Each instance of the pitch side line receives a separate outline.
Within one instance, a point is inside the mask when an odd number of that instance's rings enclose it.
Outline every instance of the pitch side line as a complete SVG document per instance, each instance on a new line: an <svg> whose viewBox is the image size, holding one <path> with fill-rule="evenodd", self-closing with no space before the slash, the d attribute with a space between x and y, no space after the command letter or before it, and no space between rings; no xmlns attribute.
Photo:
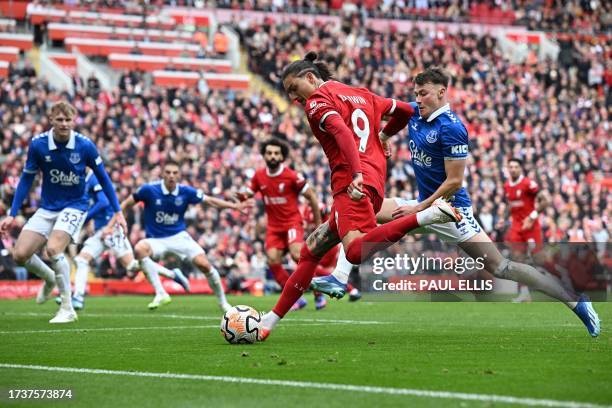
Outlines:
<svg viewBox="0 0 612 408"><path fill-rule="evenodd" d="M320 389L338 391L360 392L374 394L399 395L457 400L514 404L530 406L539 406L559 408L604 408L608 406L582 402L544 399L526 398L489 394L479 394L399 388L311 382L222 376L164 373L129 371L46 366L0 363L0 368L13 369L25 369L42 371L124 376L187 380L224 382L228 383L249 384L290 387L308 389Z"/></svg>
<svg viewBox="0 0 612 408"><path fill-rule="evenodd" d="M113 314L89 313L84 312L83 317L151 317L175 319L194 320L220 320L221 316L200 316L190 315L168 314L154 313L156 312L146 313L122 314ZM379 324L392 324L399 323L396 321L384 321L362 320L327 319L313 318L295 318L289 317L285 320L288 322L303 322L326 323L349 324L370 324L374 325ZM31 312L6 312L0 314L0 318L2 315L13 316L49 316L49 313Z"/></svg>
<svg viewBox="0 0 612 408"><path fill-rule="evenodd" d="M122 327L100 328L79 328L57 329L28 330L0 331L0 334L26 334L49 333L65 333L72 332L95 331L119 331L142 330L153 330L186 329L202 329L215 328L219 329L220 325L196 325L194 326L167 326L135 327ZM324 326L328 323L292 322L293 326L299 325L300 326Z"/></svg>
<svg viewBox="0 0 612 408"><path fill-rule="evenodd" d="M25 334L48 333L78 332L89 331L118 331L141 330L165 330L188 329L220 328L220 325L200 325L196 326L167 326L157 327L153 326L149 327L122 327L100 328L80 328L58 329L29 330L0 331L0 334Z"/></svg>

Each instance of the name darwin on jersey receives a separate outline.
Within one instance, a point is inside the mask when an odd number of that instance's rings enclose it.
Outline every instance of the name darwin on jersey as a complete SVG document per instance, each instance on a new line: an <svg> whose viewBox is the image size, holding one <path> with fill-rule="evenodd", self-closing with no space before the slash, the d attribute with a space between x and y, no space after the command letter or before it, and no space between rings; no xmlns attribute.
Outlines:
<svg viewBox="0 0 612 408"><path fill-rule="evenodd" d="M66 186L78 185L80 181L80 177L72 172L71 170L69 174L65 174L63 171L56 169L52 169L49 173L51 177L50 182L54 184L60 184Z"/></svg>

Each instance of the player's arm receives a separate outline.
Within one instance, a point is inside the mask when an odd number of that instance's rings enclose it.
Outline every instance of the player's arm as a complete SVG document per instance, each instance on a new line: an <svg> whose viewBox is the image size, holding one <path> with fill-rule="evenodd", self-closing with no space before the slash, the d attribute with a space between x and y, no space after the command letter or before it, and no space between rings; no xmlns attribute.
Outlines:
<svg viewBox="0 0 612 408"><path fill-rule="evenodd" d="M532 229L541 212L543 212L548 204L548 198L545 191L540 191L538 186L535 181L531 181L528 192L535 194L535 208L523 221L521 228L524 231Z"/></svg>
<svg viewBox="0 0 612 408"><path fill-rule="evenodd" d="M445 126L440 130L446 178L431 196L414 206L403 206L396 209L393 213L394 218L404 215L415 213L427 208L437 199L441 197L449 199L462 187L468 152L468 141L467 132L463 126L455 125L453 126Z"/></svg>
<svg viewBox="0 0 612 408"><path fill-rule="evenodd" d="M319 209L318 199L316 194L314 190L310 187L306 185L306 189L301 193L307 200L312 211L315 226L319 226L322 222L320 208Z"/></svg>
<svg viewBox="0 0 612 408"><path fill-rule="evenodd" d="M14 220L14 217L18 214L23 202L27 196L31 188L39 168L37 162L37 157L36 153L30 144L25 165L14 195L9 215L0 221L0 237L7 233Z"/></svg>
<svg viewBox="0 0 612 408"><path fill-rule="evenodd" d="M392 216L396 218L404 215L416 213L427 208L437 199L441 197L449 199L462 187L464 171L466 164L466 160L445 160L445 170L447 177L445 180L431 196L420 202L415 206L405 206L399 207L393 212Z"/></svg>
<svg viewBox="0 0 612 408"><path fill-rule="evenodd" d="M321 128L334 137L339 148L349 166L353 179L352 183L348 186L347 191L350 196L353 200L359 200L365 196L362 192L363 186L363 178L359 153L355 144L353 134L341 117L336 111L330 110L322 117Z"/></svg>
<svg viewBox="0 0 612 408"><path fill-rule="evenodd" d="M242 186L236 194L236 198L240 201L242 202L254 197L254 193L250 188L246 186Z"/></svg>
<svg viewBox="0 0 612 408"><path fill-rule="evenodd" d="M202 201L203 204L209 205L215 208L222 209L230 209L237 210L244 213L247 208L251 208L254 205L252 200L249 200L236 203L214 197L205 196L205 197Z"/></svg>
<svg viewBox="0 0 612 408"><path fill-rule="evenodd" d="M121 210L122 212L129 208L131 208L137 201L134 197L134 195L131 195L122 202L121 203Z"/></svg>
<svg viewBox="0 0 612 408"><path fill-rule="evenodd" d="M390 158L391 154L391 149L389 139L400 131L405 128L415 112L414 106L409 103L404 102L393 99L376 96L375 101L383 115L383 119L388 119L388 121L384 128L380 131L378 135L382 145L385 156Z"/></svg>
<svg viewBox="0 0 612 408"><path fill-rule="evenodd" d="M102 211L110 204L100 185L96 185L99 189L96 190L95 199L95 203L88 209L87 216L85 222L86 223L93 218Z"/></svg>
<svg viewBox="0 0 612 408"><path fill-rule="evenodd" d="M90 160L88 164L93 171L107 198L111 207L115 213L110 221L108 225L109 228L117 224L125 231L127 232L127 223L121 209L114 187L110 178L106 171L101 157L100 157L94 144L92 142L90 145L91 150L90 153Z"/></svg>
<svg viewBox="0 0 612 408"><path fill-rule="evenodd" d="M393 99L388 99L386 103L391 104L384 116L385 118L389 118L387 123L379 135L381 141L386 141L393 136L406 127L411 118L415 114L415 110L411 104Z"/></svg>

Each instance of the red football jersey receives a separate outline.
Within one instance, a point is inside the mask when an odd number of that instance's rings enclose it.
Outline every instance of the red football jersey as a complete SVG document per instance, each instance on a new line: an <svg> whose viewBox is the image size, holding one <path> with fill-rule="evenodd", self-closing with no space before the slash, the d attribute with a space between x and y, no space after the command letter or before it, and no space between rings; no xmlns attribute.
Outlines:
<svg viewBox="0 0 612 408"><path fill-rule="evenodd" d="M512 229L520 230L524 219L530 215L535 209L535 199L539 189L537 183L528 179L527 177L521 176L516 182L506 181L504 186L506 197L508 201L511 215ZM534 227L539 224L537 218L534 225Z"/></svg>
<svg viewBox="0 0 612 408"><path fill-rule="evenodd" d="M325 118L338 113L353 134L355 143L358 150L365 184L375 188L380 196L384 198L384 190L386 175L386 159L378 136L381 129L381 120L384 115L392 113L395 108L395 100L381 97L364 88L355 88L336 81L327 81L316 90L306 102L305 109L309 123L314 135L320 143L328 159L331 170L331 180L332 194L336 194L345 190L353 178L348 164L334 136L325 131Z"/></svg>
<svg viewBox="0 0 612 408"><path fill-rule="evenodd" d="M266 167L257 170L252 178L250 188L253 194L260 192L263 198L265 211L268 219L268 229L275 230L286 230L293 226L302 224L302 218L299 208L299 195L305 191L308 186L307 182L301 175L282 164L275 174L271 174Z"/></svg>

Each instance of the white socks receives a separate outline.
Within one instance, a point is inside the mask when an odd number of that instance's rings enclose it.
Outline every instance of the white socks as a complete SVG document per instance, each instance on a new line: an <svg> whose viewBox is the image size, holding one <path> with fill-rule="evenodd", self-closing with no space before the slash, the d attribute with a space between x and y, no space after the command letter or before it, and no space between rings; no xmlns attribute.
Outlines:
<svg viewBox="0 0 612 408"><path fill-rule="evenodd" d="M150 282L154 288L157 296L168 296L162 285L159 277L158 270L159 265L154 262L150 257L145 257L140 260L141 267L144 272L147 276Z"/></svg>
<svg viewBox="0 0 612 408"><path fill-rule="evenodd" d="M540 291L554 298L563 302L573 310L577 304L576 297L566 290L561 284L557 278L545 271L539 270L529 265L504 259L500 264L494 275L504 279L509 279L526 285L530 288Z"/></svg>
<svg viewBox="0 0 612 408"><path fill-rule="evenodd" d="M166 277L170 279L174 279L175 278L175 274L174 271L168 269L158 263L156 263L157 268L157 272L161 275Z"/></svg>
<svg viewBox="0 0 612 408"><path fill-rule="evenodd" d="M23 266L31 273L50 283L55 283L55 271L42 261L38 255L33 254L30 258Z"/></svg>
<svg viewBox="0 0 612 408"><path fill-rule="evenodd" d="M68 308L72 309L70 282L70 265L64 254L61 253L51 257L52 268L55 272L55 278L62 302L61 307L64 308Z"/></svg>
<svg viewBox="0 0 612 408"><path fill-rule="evenodd" d="M75 275L74 288L74 292L75 296L84 296L85 294L87 280L89 269L89 263L86 259L79 256L76 256L74 259L77 267Z"/></svg>
<svg viewBox="0 0 612 408"><path fill-rule="evenodd" d="M228 303L225 295L220 276L218 272L215 267L211 265L209 273L205 273L206 277L208 281L209 285L217 297L220 305Z"/></svg>
<svg viewBox="0 0 612 408"><path fill-rule="evenodd" d="M263 315L262 319L262 323L263 327L269 330L273 330L276 325L281 319L281 318L272 311L269 312Z"/></svg>
<svg viewBox="0 0 612 408"><path fill-rule="evenodd" d="M336 266L332 274L337 280L344 284L348 283L349 275L353 266L346 258L346 257L343 245L340 245L340 249Z"/></svg>

